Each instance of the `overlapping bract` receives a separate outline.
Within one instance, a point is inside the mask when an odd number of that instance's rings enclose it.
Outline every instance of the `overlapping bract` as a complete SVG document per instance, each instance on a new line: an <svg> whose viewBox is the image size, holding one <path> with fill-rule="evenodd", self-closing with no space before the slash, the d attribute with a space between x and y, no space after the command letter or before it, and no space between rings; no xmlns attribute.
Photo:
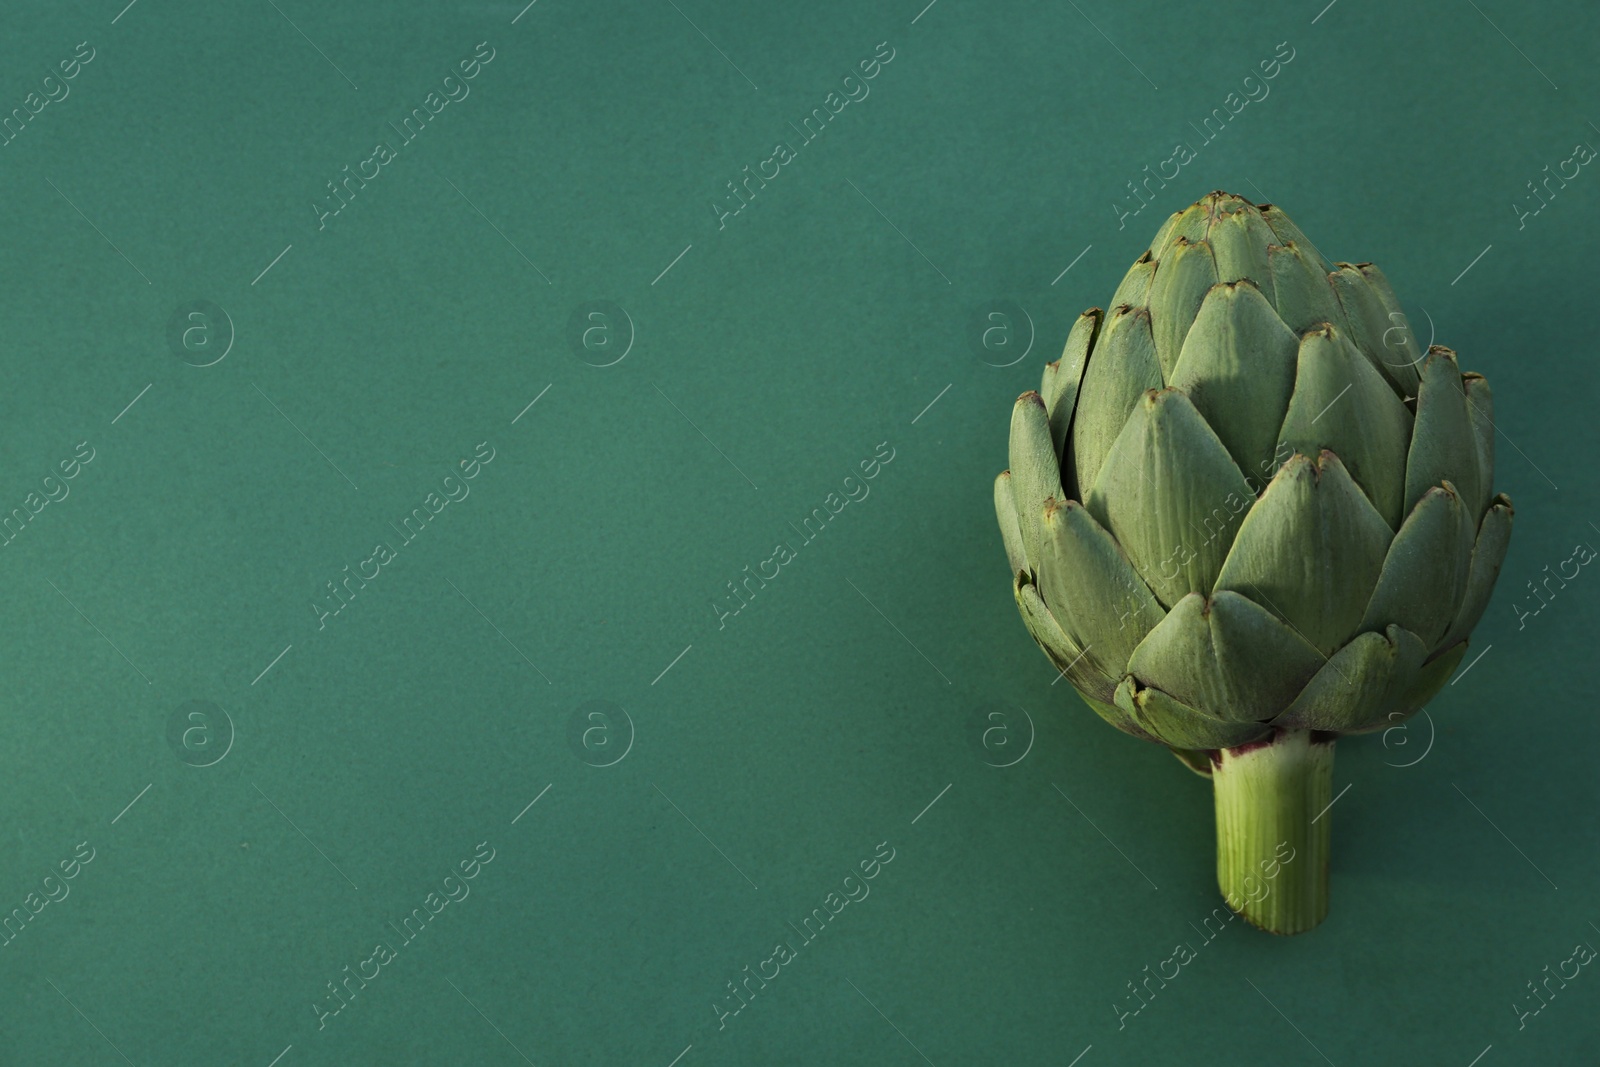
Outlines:
<svg viewBox="0 0 1600 1067"><path fill-rule="evenodd" d="M1119 729L1185 751L1231 747L1262 738L1276 727L1349 733L1391 726L1426 703L1453 672L1487 603L1506 550L1513 513L1509 499L1493 494L1492 397L1482 376L1461 373L1449 348L1419 349L1387 280L1374 265L1329 264L1279 209L1217 192L1170 218L1118 288L1108 314L1091 308L1073 326L1060 361L1046 365L1040 390L1018 398L1011 423L1010 468L995 481L996 507L1022 616L1036 640L1091 707Z"/></svg>

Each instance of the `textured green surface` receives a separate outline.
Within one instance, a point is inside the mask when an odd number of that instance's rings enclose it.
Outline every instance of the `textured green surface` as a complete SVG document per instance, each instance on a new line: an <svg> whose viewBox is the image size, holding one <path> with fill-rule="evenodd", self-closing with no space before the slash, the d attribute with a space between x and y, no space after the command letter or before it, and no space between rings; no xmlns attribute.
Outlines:
<svg viewBox="0 0 1600 1067"><path fill-rule="evenodd" d="M1597 590L1592 266L1600 184L1578 143L1599 147L1594 8L1566 2L1530 20L1514 5L994 5L474 4L112 3L12 12L0 41L0 116L21 107L27 123L0 151L0 513L38 510L0 554L9 714L0 755L0 908L42 908L0 952L0 1061L21 1064L647 1064L1069 1064L1216 1062L1470 1064L1584 1062L1599 991L1575 944L1600 945L1592 656ZM1019 622L990 500L1011 410L1086 307L1104 302L1170 212L1219 187L1281 204L1318 244L1300 257L1379 262L1413 322L1494 383L1496 487L1516 500L1517 527L1498 587L1454 681L1405 725L1339 743L1329 920L1290 942L1217 921L1211 788L1157 747L1108 729L1056 677ZM215 759L192 700L221 706L237 730ZM403 944L401 918L462 886L471 890ZM344 967L379 975L318 1029ZM44 77L86 40L94 55L64 87ZM738 1014L727 984L763 970L773 977ZM363 170L369 179L335 215L326 183ZM1144 208L1126 183L1179 170ZM1280 299L1293 299L1301 260L1272 264ZM370 576L336 615L326 582ZM415 106L428 120L409 143L393 130Z"/></svg>

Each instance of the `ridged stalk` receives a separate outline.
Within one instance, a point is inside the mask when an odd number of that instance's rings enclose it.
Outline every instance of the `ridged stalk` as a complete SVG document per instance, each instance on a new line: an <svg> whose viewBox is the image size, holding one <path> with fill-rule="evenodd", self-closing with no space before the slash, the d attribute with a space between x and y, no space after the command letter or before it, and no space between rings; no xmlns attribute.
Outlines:
<svg viewBox="0 0 1600 1067"><path fill-rule="evenodd" d="M1212 768L1217 830L1218 884L1229 906L1251 923L1273 934L1295 934L1315 927L1327 916L1331 816L1327 810L1332 798L1333 735L1306 731L1277 731L1268 740L1216 752Z"/></svg>

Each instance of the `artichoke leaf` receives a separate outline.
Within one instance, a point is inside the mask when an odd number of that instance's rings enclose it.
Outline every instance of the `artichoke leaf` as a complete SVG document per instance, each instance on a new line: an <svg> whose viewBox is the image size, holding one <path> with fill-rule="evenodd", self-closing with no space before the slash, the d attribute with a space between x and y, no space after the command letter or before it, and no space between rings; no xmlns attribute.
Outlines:
<svg viewBox="0 0 1600 1067"><path fill-rule="evenodd" d="M1182 390L1151 390L1140 398L1084 502L1092 514L1116 539L1163 606L1169 607L1190 592L1208 593L1244 515L1256 496L1218 437Z"/></svg>
<svg viewBox="0 0 1600 1067"><path fill-rule="evenodd" d="M1179 236L1167 256L1159 262L1151 282L1148 296L1152 333L1163 379L1170 375L1178 359L1183 343L1206 294L1219 279L1210 244L1204 240L1193 242Z"/></svg>
<svg viewBox="0 0 1600 1067"><path fill-rule="evenodd" d="M1263 482L1271 476L1279 428L1294 389L1298 340L1279 318L1266 297L1249 281L1219 283L1207 293L1183 346L1169 382L1185 392L1225 446L1241 471Z"/></svg>
<svg viewBox="0 0 1600 1067"><path fill-rule="evenodd" d="M1329 659L1272 725L1286 729L1308 729L1342 733L1356 732L1387 724L1390 712L1403 710L1406 694L1411 690L1428 651L1421 638L1398 626L1390 625L1384 633L1368 632L1359 634Z"/></svg>
<svg viewBox="0 0 1600 1067"><path fill-rule="evenodd" d="M1105 721L1119 730L1142 740L1155 740L1137 725L1128 714L1110 702L1114 692L1114 684L1085 663L1082 654L1061 629L1040 597L1036 587L1029 582L1017 582L1014 587L1017 602L1029 631L1060 674L1064 674L1080 698Z"/></svg>
<svg viewBox="0 0 1600 1067"><path fill-rule="evenodd" d="M1039 585L1044 602L1096 670L1111 678L1120 678L1125 672L1129 655L1166 613L1110 534L1078 502L1069 500L1049 506L1043 515L1045 540Z"/></svg>
<svg viewBox="0 0 1600 1067"><path fill-rule="evenodd" d="M1160 229L1150 247L1149 251L1158 264L1166 262L1172 254L1176 242L1181 238L1187 243L1197 242L1205 238L1210 226L1211 215L1207 200L1203 199L1172 215Z"/></svg>
<svg viewBox="0 0 1600 1067"><path fill-rule="evenodd" d="M1488 604L1508 546L1514 512L1509 498L1500 493L1495 499L1480 523L1460 607L1440 647L1446 647L1467 638L1480 620Z"/></svg>
<svg viewBox="0 0 1600 1067"><path fill-rule="evenodd" d="M1134 650L1127 669L1142 685L1153 687L1197 710L1224 721L1255 722L1270 720L1284 711L1322 665L1325 658L1270 612L1235 592L1223 591L1209 599L1196 592L1184 597Z"/></svg>
<svg viewBox="0 0 1600 1067"><path fill-rule="evenodd" d="M1038 391L1046 407L1047 417L1052 408L1054 399L1058 397L1061 391L1060 360L1045 363L1042 373L1040 385Z"/></svg>
<svg viewBox="0 0 1600 1067"><path fill-rule="evenodd" d="M1147 741L1157 740L1140 727L1121 709L1115 705L1101 700L1080 689L1074 689L1085 704L1105 721L1119 730L1132 736Z"/></svg>
<svg viewBox="0 0 1600 1067"><path fill-rule="evenodd" d="M1212 776L1210 750L1188 750L1169 747L1169 751L1182 763L1195 773L1208 779Z"/></svg>
<svg viewBox="0 0 1600 1067"><path fill-rule="evenodd" d="M1336 328L1324 325L1306 333L1300 341L1294 390L1279 436L1279 455L1291 450L1310 456L1326 449L1337 455L1392 531L1398 528L1403 518L1405 463L1412 425L1412 415L1385 380Z"/></svg>
<svg viewBox="0 0 1600 1067"><path fill-rule="evenodd" d="M1012 491L1028 565L1036 574L1039 564L1042 540L1043 513L1046 501L1062 496L1059 465L1053 445L1048 418L1043 400L1037 392L1030 391L1021 395L1015 403L1010 431L1009 451Z"/></svg>
<svg viewBox="0 0 1600 1067"><path fill-rule="evenodd" d="M1412 354L1402 342L1409 331L1398 318L1391 320L1388 310L1358 266L1339 263L1338 269L1329 275L1330 282L1350 327L1350 339L1360 352L1383 377L1399 397L1410 397L1416 394L1419 377Z"/></svg>
<svg viewBox="0 0 1600 1067"><path fill-rule="evenodd" d="M1430 650L1443 639L1457 613L1465 591L1473 551L1474 529L1465 506L1450 483L1429 490L1406 518L1389 549L1359 629L1379 631L1394 623L1417 635Z"/></svg>
<svg viewBox="0 0 1600 1067"><path fill-rule="evenodd" d="M1356 631L1380 573L1393 533L1333 452L1323 451L1315 461L1298 453L1283 466L1242 522L1214 587L1238 592L1273 612L1325 656L1335 653Z"/></svg>
<svg viewBox="0 0 1600 1067"><path fill-rule="evenodd" d="M1175 749L1204 750L1238 746L1264 737L1272 731L1266 724L1220 721L1184 704L1158 689L1140 686L1130 674L1122 680L1115 692L1115 704L1148 733Z"/></svg>
<svg viewBox="0 0 1600 1067"><path fill-rule="evenodd" d="M1151 253L1147 252L1134 263L1116 289L1108 306L1113 309L1122 306L1138 307L1147 305L1150 286L1157 264Z"/></svg>
<svg viewBox="0 0 1600 1067"><path fill-rule="evenodd" d="M1286 246L1292 243L1307 255L1318 273L1326 275L1331 269L1329 261L1320 253L1305 235L1279 206L1272 204L1262 204L1259 209L1263 219L1277 237L1276 244Z"/></svg>
<svg viewBox="0 0 1600 1067"><path fill-rule="evenodd" d="M1429 702L1447 682L1467 650L1467 643L1463 640L1425 663L1417 672L1411 684L1402 695L1397 706L1391 708L1383 719L1353 732L1360 733L1389 728L1403 723Z"/></svg>
<svg viewBox="0 0 1600 1067"><path fill-rule="evenodd" d="M1031 569L1023 542L1023 537L1012 491L1010 470L1006 470L997 476L994 486L994 501L1005 549L1013 578L1019 573Z"/></svg>
<svg viewBox="0 0 1600 1067"><path fill-rule="evenodd" d="M1426 354L1417 340L1394 292L1383 272L1375 264L1365 263L1356 266L1384 308L1389 325L1385 331L1384 340L1386 351L1385 360L1398 370L1401 365L1415 369L1413 376L1420 375L1420 368ZM1415 395L1415 387L1407 390L1407 395Z"/></svg>
<svg viewBox="0 0 1600 1067"><path fill-rule="evenodd" d="M1139 396L1147 390L1162 387L1161 371L1151 334L1149 310L1142 308L1114 308L1110 313L1084 367L1077 412L1071 423L1069 460L1078 497L1086 494Z"/></svg>
<svg viewBox="0 0 1600 1067"><path fill-rule="evenodd" d="M1068 434L1089 352L1099 331L1102 315L1101 308L1091 308L1082 313L1071 328L1060 359L1047 365L1040 392L1048 413L1052 442L1058 459L1063 457ZM1064 465L1061 473L1067 473Z"/></svg>
<svg viewBox="0 0 1600 1067"><path fill-rule="evenodd" d="M1115 687L1115 679L1101 674L1087 661L1078 645L1064 630L1042 599L1037 585L1024 577L1014 581L1014 595L1028 630L1059 674L1065 675L1069 683L1087 700L1096 700L1109 706ZM1119 712L1117 717L1123 720L1123 727L1132 724Z"/></svg>
<svg viewBox="0 0 1600 1067"><path fill-rule="evenodd" d="M1346 330L1347 325L1326 274L1313 257L1292 241L1287 246L1271 246L1269 253L1273 274L1274 306L1286 325L1297 334L1326 322Z"/></svg>
<svg viewBox="0 0 1600 1067"><path fill-rule="evenodd" d="M1480 520L1487 509L1493 492L1495 426L1493 420L1493 400L1489 384L1483 376L1469 372L1463 374L1463 383L1469 415L1477 446L1479 489L1477 498L1465 502L1469 507L1471 516L1475 521Z"/></svg>
<svg viewBox="0 0 1600 1067"><path fill-rule="evenodd" d="M1270 304L1273 292L1273 280L1268 247L1280 242L1256 208L1240 201L1238 209L1220 215L1213 223L1207 235L1213 250L1219 282L1250 281L1262 292Z"/></svg>
<svg viewBox="0 0 1600 1067"><path fill-rule="evenodd" d="M1464 501L1477 501L1480 489L1478 470L1479 464L1477 439L1467 408L1467 398L1453 350L1434 345L1423 363L1413 434L1406 463L1405 506L1408 512L1428 490L1448 480L1454 485Z"/></svg>

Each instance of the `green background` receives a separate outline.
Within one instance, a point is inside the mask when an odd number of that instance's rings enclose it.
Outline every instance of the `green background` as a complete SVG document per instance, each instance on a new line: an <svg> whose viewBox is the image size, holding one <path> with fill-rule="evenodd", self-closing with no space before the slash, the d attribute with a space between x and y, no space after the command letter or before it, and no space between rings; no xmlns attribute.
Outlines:
<svg viewBox="0 0 1600 1067"><path fill-rule="evenodd" d="M0 1063L71 1064L706 1064L1589 1063L1600 980L1585 971L1519 1030L1527 983L1600 938L1593 690L1596 580L1585 571L1534 617L1526 585L1599 538L1592 291L1600 180L1588 166L1535 217L1517 218L1527 184L1600 137L1593 5L1441 4L877 3L405 4L110 2L13 12L0 47L0 114L18 106L84 40L95 57L0 153L0 512L20 506L83 440L95 457L0 555L8 723L0 749L0 910L18 907L82 841L95 856L0 954ZM1282 941L1235 923L1204 946L1195 929L1216 906L1210 787L1160 750L1111 731L1061 685L1017 618L991 504L1013 398L1036 383L1080 309L1102 303L1168 214L1218 187L1282 205L1329 258L1380 263L1413 317L1494 384L1499 484L1516 501L1516 528L1498 592L1473 640L1484 655L1404 730L1338 745L1331 916L1315 933ZM494 461L322 629L311 604L483 441ZM483 841L495 859L323 1030L312 1005ZM712 206L882 41L893 61L724 228ZM722 1030L712 1005L884 841L894 860ZM312 206L482 41L495 57L324 229ZM1295 58L1125 229L1114 205L1283 41ZM736 616L711 605L885 441L894 460ZM1123 1028L1113 1005L1185 940L1199 956ZM168 323L197 299L215 303L191 349L168 342ZM586 350L568 324L594 300L618 306ZM218 707L184 745L168 739L195 699Z"/></svg>

